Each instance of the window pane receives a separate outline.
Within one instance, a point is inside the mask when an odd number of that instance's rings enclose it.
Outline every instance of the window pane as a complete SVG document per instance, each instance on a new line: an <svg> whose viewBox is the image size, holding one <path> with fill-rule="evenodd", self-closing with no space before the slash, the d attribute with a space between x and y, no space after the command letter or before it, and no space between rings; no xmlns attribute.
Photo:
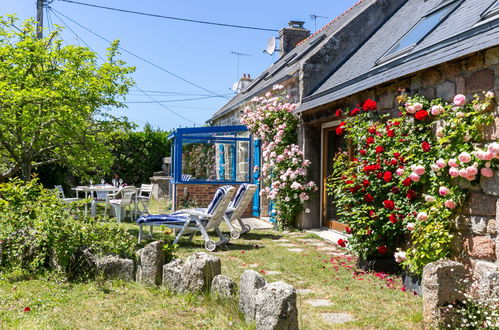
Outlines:
<svg viewBox="0 0 499 330"><path fill-rule="evenodd" d="M457 6L458 2L454 2L421 19L405 36L388 51L386 55L392 54L397 52L417 43L431 30L453 9Z"/></svg>

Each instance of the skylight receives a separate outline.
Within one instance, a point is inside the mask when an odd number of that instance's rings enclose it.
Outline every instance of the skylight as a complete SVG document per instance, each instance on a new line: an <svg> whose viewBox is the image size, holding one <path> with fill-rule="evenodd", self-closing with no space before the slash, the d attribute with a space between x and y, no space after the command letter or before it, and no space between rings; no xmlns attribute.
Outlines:
<svg viewBox="0 0 499 330"><path fill-rule="evenodd" d="M489 7L481 16L482 19L487 19L497 15L498 13L499 15L499 0L498 0Z"/></svg>
<svg viewBox="0 0 499 330"><path fill-rule="evenodd" d="M383 56L385 57L397 53L401 52L412 47L418 43L432 31L439 23L445 19L450 12L458 5L460 1L455 1L450 3L431 12L424 17L416 23L411 30L410 30Z"/></svg>

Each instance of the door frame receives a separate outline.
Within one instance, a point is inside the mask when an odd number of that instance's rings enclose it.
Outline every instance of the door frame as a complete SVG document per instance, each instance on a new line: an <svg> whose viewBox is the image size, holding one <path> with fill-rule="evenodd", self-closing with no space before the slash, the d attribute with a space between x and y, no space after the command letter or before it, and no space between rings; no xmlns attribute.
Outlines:
<svg viewBox="0 0 499 330"><path fill-rule="evenodd" d="M324 218L324 199L326 198L325 193L325 183L324 179L325 163L325 145L326 147L325 138L325 130L329 128L333 128L337 126L341 123L341 120L334 120L321 125L321 141L320 170L320 178L321 182L320 195L320 226L323 227L325 219Z"/></svg>

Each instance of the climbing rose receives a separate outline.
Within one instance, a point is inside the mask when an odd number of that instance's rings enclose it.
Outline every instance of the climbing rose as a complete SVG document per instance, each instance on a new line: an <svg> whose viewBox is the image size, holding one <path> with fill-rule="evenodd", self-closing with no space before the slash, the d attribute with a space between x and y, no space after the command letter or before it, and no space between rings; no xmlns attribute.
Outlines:
<svg viewBox="0 0 499 330"><path fill-rule="evenodd" d="M385 208L389 210L393 210L395 206L394 202L391 200L384 200L383 203Z"/></svg>
<svg viewBox="0 0 499 330"><path fill-rule="evenodd" d="M444 204L446 207L452 209L456 207L456 205L454 201L450 200L446 200Z"/></svg>
<svg viewBox="0 0 499 330"><path fill-rule="evenodd" d="M423 107L424 106L420 103L415 103L413 106L415 110L416 111L420 111Z"/></svg>
<svg viewBox="0 0 499 330"><path fill-rule="evenodd" d="M390 214L389 218L390 222L394 224L397 223L398 220L395 214Z"/></svg>
<svg viewBox="0 0 499 330"><path fill-rule="evenodd" d="M342 114L342 110L341 109L337 109L335 113L336 118L337 117L340 117Z"/></svg>
<svg viewBox="0 0 499 330"><path fill-rule="evenodd" d="M366 111L372 110L376 110L377 106L377 103L374 101L370 99L368 99L364 102L363 107L363 109Z"/></svg>
<svg viewBox="0 0 499 330"><path fill-rule="evenodd" d="M366 142L368 145L374 143L374 138L372 137L368 137L366 140Z"/></svg>
<svg viewBox="0 0 499 330"><path fill-rule="evenodd" d="M423 151L426 152L430 151L431 149L431 148L430 144L426 141L424 141L421 146Z"/></svg>
<svg viewBox="0 0 499 330"><path fill-rule="evenodd" d="M454 97L453 102L456 106L462 106L464 105L466 101L466 97L465 96L461 94L458 94Z"/></svg>
<svg viewBox="0 0 499 330"><path fill-rule="evenodd" d="M425 110L421 110L417 112L416 112L414 116L415 118L416 119L421 121L427 118L428 116L428 112Z"/></svg>
<svg viewBox="0 0 499 330"><path fill-rule="evenodd" d="M414 167L414 172L418 175L420 176L424 174L425 172L425 170L424 166L420 165L418 165Z"/></svg>
<svg viewBox="0 0 499 330"><path fill-rule="evenodd" d="M407 260L406 253L402 251L397 251L399 252L395 252L394 255L395 261L398 263L400 263Z"/></svg>
<svg viewBox="0 0 499 330"><path fill-rule="evenodd" d="M457 163L457 160L453 158L451 160L450 158L448 162L449 166L450 166L455 168L459 166Z"/></svg>
<svg viewBox="0 0 499 330"><path fill-rule="evenodd" d="M415 229L415 224L413 223L407 223L407 227L406 225L407 230L412 231Z"/></svg>
<svg viewBox="0 0 499 330"><path fill-rule="evenodd" d="M339 135L343 135L344 131L344 128L342 126L338 126L335 131L336 131L336 135L341 136Z"/></svg>
<svg viewBox="0 0 499 330"><path fill-rule="evenodd" d="M408 190L406 196L408 199L412 199L417 197L417 193L413 190Z"/></svg>
<svg viewBox="0 0 499 330"><path fill-rule="evenodd" d="M439 158L436 162L436 164L439 168L443 168L447 165L446 164L445 160L444 160L440 158L440 160Z"/></svg>
<svg viewBox="0 0 499 330"><path fill-rule="evenodd" d="M396 174L400 176L402 176L404 174L405 170L403 168L399 168L396 170Z"/></svg>
<svg viewBox="0 0 499 330"><path fill-rule="evenodd" d="M483 175L485 177L490 178L494 176L494 173L492 169L488 168L482 168L480 171L481 175Z"/></svg>
<svg viewBox="0 0 499 330"><path fill-rule="evenodd" d="M420 177L416 172L415 174L414 172L410 174L409 177L412 181L416 182L420 181Z"/></svg>
<svg viewBox="0 0 499 330"><path fill-rule="evenodd" d="M428 214L425 212L419 212L417 215L416 219L422 221L426 221L428 218Z"/></svg>
<svg viewBox="0 0 499 330"><path fill-rule="evenodd" d="M383 245L384 246L379 246L377 249L380 254L386 254L388 252L388 248L387 247Z"/></svg>
<svg viewBox="0 0 499 330"><path fill-rule="evenodd" d="M459 154L458 158L461 163L467 163L471 161L471 155L467 152L463 152Z"/></svg>
<svg viewBox="0 0 499 330"><path fill-rule="evenodd" d="M392 178L392 173L389 171L385 171L383 175L383 180L388 183L389 182L391 182Z"/></svg>
<svg viewBox="0 0 499 330"><path fill-rule="evenodd" d="M359 149L359 153L362 155L366 155L366 150L361 149L360 151Z"/></svg>
<svg viewBox="0 0 499 330"><path fill-rule="evenodd" d="M347 245L348 241L344 240L340 238L339 240L338 238L337 244L341 247L346 247L346 243Z"/></svg>
<svg viewBox="0 0 499 330"><path fill-rule="evenodd" d="M439 193L441 196L445 196L450 193L449 189L443 186L442 185L439 189Z"/></svg>
<svg viewBox="0 0 499 330"><path fill-rule="evenodd" d="M347 226L345 227L345 231L347 234L351 234L352 230L349 226Z"/></svg>
<svg viewBox="0 0 499 330"><path fill-rule="evenodd" d="M474 167L474 166L470 166L466 168L466 172L467 176L472 177L470 176L475 176L478 172L477 168Z"/></svg>
<svg viewBox="0 0 499 330"><path fill-rule="evenodd" d="M375 134L376 132L376 127L372 126L368 128L368 132L371 134Z"/></svg>
<svg viewBox="0 0 499 330"><path fill-rule="evenodd" d="M372 202L374 201L374 197L369 193L365 195L364 200L367 202Z"/></svg>
<svg viewBox="0 0 499 330"><path fill-rule="evenodd" d="M349 115L352 116L356 115L357 114L361 111L359 108L356 108L352 110Z"/></svg>
<svg viewBox="0 0 499 330"><path fill-rule="evenodd" d="M402 183L403 185L407 187L411 185L411 180L409 177L405 179Z"/></svg>
<svg viewBox="0 0 499 330"><path fill-rule="evenodd" d="M384 152L384 148L381 146L377 146L375 150L377 152L375 153L380 153Z"/></svg>

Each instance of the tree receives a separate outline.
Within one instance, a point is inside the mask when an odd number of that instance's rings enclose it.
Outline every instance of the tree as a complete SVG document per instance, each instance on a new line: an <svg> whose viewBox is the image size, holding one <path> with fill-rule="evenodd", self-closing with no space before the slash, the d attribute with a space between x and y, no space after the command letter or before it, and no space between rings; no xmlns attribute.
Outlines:
<svg viewBox="0 0 499 330"><path fill-rule="evenodd" d="M30 179L32 170L38 166L57 162L68 167L75 173L108 169L111 165L113 158L106 141L116 132L128 130L132 125L124 118L115 118L106 109L125 106L118 99L122 98L133 84L133 80L127 76L134 71L134 67L127 67L123 61L115 59L118 54L118 41L113 42L108 49L106 61L101 64L97 64L97 54L85 47L62 44L59 27L43 39L37 39L36 22L30 19L18 26L16 17L11 16L0 18L0 179L18 175L25 179Z"/></svg>

